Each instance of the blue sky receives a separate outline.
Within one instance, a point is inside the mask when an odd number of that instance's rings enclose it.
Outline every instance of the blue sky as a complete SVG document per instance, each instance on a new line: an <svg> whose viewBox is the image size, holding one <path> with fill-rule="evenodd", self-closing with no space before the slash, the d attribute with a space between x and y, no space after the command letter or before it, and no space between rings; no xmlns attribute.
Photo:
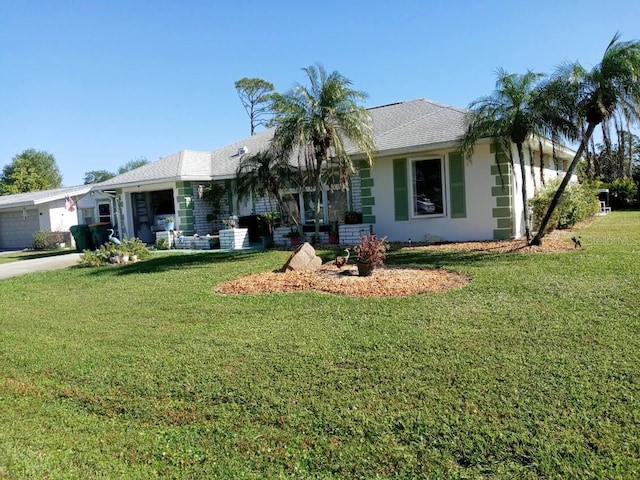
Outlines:
<svg viewBox="0 0 640 480"><path fill-rule="evenodd" d="M530 69L547 73L564 60L578 60L587 67L595 65L615 32L620 31L624 40L640 39L640 4L637 0L595 1L457 1L407 0L237 1L1 0L0 11L0 169L26 148L44 149L55 156L66 186L81 184L87 170L113 169L142 156L152 161L183 149L212 150L249 136L249 121L233 86L241 77L258 77L270 81L280 93L305 80L301 68L320 61L328 71L336 70L354 82L354 87L369 94L366 107L420 98L462 107L493 90L497 66L518 74Z"/></svg>

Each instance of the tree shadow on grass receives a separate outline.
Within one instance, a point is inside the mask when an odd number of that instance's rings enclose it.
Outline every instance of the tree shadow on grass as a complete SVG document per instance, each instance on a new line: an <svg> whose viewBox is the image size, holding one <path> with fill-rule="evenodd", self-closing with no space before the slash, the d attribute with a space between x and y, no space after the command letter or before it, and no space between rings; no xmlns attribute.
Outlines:
<svg viewBox="0 0 640 480"><path fill-rule="evenodd" d="M5 254L10 258L14 261L19 261L45 258L49 257L53 257L77 253L75 250L48 250L43 251L33 251L29 253L25 253L21 252Z"/></svg>
<svg viewBox="0 0 640 480"><path fill-rule="evenodd" d="M416 248L402 248L404 249L394 250L388 252L386 263L390 265L408 265L420 267L445 268L452 268L464 266L482 266L482 264L493 264L497 261L511 261L520 256L509 253L499 253L487 251L471 250L428 250Z"/></svg>
<svg viewBox="0 0 640 480"><path fill-rule="evenodd" d="M255 249L254 251L241 251L189 253L181 254L170 254L158 253L152 254L151 258L139 262L116 266L113 268L98 268L91 273L98 276L113 275L123 275L153 273L157 273L182 268L186 268L198 266L203 266L238 260L246 261L252 259L264 252Z"/></svg>

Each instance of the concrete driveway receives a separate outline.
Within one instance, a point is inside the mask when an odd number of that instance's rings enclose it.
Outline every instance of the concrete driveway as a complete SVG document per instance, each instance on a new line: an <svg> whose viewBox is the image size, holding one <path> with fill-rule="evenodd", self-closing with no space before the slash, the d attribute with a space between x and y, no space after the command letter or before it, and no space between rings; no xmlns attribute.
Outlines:
<svg viewBox="0 0 640 480"><path fill-rule="evenodd" d="M0 264L0 280L29 273L65 268L70 266L77 265L80 257L82 253L69 253L69 254L46 257L36 259L22 260L4 264Z"/></svg>

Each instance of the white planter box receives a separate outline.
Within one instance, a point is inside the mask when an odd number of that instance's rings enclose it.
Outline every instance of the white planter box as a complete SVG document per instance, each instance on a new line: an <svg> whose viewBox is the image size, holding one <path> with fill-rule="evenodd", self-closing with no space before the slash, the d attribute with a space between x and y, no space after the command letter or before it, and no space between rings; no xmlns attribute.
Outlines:
<svg viewBox="0 0 640 480"><path fill-rule="evenodd" d="M339 243L346 245L356 245L360 244L362 236L370 233L373 225L367 224L342 224L338 226L339 230Z"/></svg>
<svg viewBox="0 0 640 480"><path fill-rule="evenodd" d="M232 228L234 229L219 230L220 249L234 249L249 248L249 243L248 228Z"/></svg>

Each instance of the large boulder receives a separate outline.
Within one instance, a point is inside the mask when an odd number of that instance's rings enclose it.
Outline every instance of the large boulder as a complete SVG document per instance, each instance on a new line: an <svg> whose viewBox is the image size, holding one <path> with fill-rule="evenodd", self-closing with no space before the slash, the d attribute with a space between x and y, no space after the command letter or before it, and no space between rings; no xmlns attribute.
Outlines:
<svg viewBox="0 0 640 480"><path fill-rule="evenodd" d="M284 272L289 271L313 271L318 269L322 264L322 259L315 254L315 250L312 245L306 242L297 247L295 251L291 255L281 270Z"/></svg>

